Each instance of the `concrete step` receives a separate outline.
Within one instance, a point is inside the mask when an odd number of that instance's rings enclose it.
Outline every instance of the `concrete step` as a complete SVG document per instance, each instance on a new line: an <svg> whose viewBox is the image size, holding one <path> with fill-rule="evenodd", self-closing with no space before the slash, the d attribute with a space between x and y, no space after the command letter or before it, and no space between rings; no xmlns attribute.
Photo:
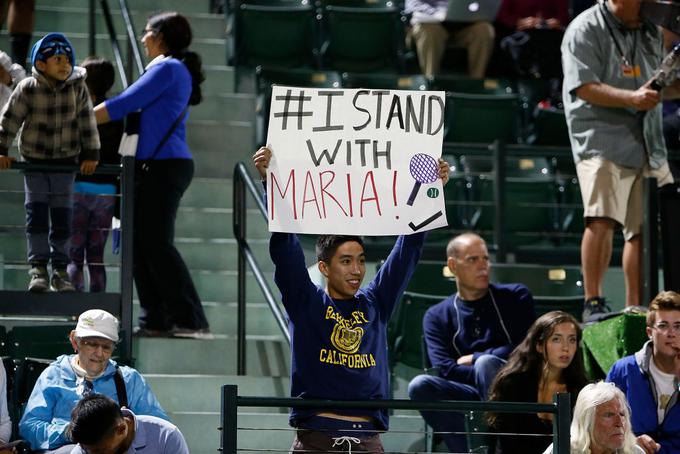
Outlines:
<svg viewBox="0 0 680 454"><path fill-rule="evenodd" d="M238 385L239 395L258 396L267 396L288 397L290 392L290 381L288 377L260 377L252 375L243 376L231 375L196 375L180 374L176 375L162 374L144 374L145 378L160 401L164 409L169 412L188 412L197 411L220 412L220 389L225 384ZM261 412L275 413L277 409L261 409ZM287 409L278 409L278 412L287 413ZM177 392L180 388L183 392Z"/></svg>
<svg viewBox="0 0 680 454"><path fill-rule="evenodd" d="M199 120L234 121L243 121L252 122L255 117L255 103L254 96L249 94L235 94L217 94L205 97L202 103L197 106L191 108L191 117L192 121Z"/></svg>
<svg viewBox="0 0 680 454"><path fill-rule="evenodd" d="M201 150L222 151L227 159L224 162L228 169L232 169L236 162L250 160L254 152L254 135L252 122L237 122L235 121L227 122L215 120L195 120L191 119L187 127L187 141L191 150Z"/></svg>
<svg viewBox="0 0 680 454"><path fill-rule="evenodd" d="M149 338L140 338L133 344L133 355L137 360L135 366L146 373L165 374L174 374L178 373L189 374L236 375L236 354L237 342L234 336L215 335L215 339L209 340ZM258 376L288 377L290 369L289 346L280 336L249 336L247 338L247 357L246 366L248 374Z"/></svg>
<svg viewBox="0 0 680 454"><path fill-rule="evenodd" d="M232 238L215 238L209 239L176 237L175 244L187 265L191 269L216 271L227 270L234 270L237 250L236 240ZM26 244L24 231L14 231L10 232L0 232L0 246L5 262L23 264L26 259ZM269 240L263 239L253 239L251 242L265 272L273 270L265 248ZM104 259L106 264L118 264L120 259L111 253L110 247L107 247Z"/></svg>
<svg viewBox="0 0 680 454"><path fill-rule="evenodd" d="M36 4L35 25L35 30L57 30L69 36L74 33L89 33L89 10L87 4L83 6L65 6L57 2L43 3ZM194 38L224 38L226 25L224 15L210 14L207 10L199 12L183 11L190 23ZM143 29L151 12L158 8L142 9L137 1L129 2L132 22L136 29L137 38L141 39ZM125 30L124 22L117 2L109 2L111 9L114 28L117 33L123 34ZM95 25L97 33L108 33L103 13L100 7L96 7L96 21ZM42 36L37 32L35 36Z"/></svg>
<svg viewBox="0 0 680 454"><path fill-rule="evenodd" d="M183 0L135 0L127 2L130 9L146 11L153 11L161 9L172 11L177 11L185 13L208 13L210 6L210 0L193 0L189 1ZM88 8L88 0L59 0L58 4L63 7L73 7ZM36 0L36 7L47 5L52 5L58 3L53 0ZM108 3L112 11L119 8L119 3L115 0L110 0Z"/></svg>
<svg viewBox="0 0 680 454"><path fill-rule="evenodd" d="M177 236L206 238L232 237L233 210L230 208L205 208L181 207L177 216L176 229ZM246 225L248 230L248 239L269 239L269 233L266 221L258 210L251 209L247 211Z"/></svg>
<svg viewBox="0 0 680 454"><path fill-rule="evenodd" d="M201 55L202 60L207 64L216 65L226 65L227 62L226 57L225 40L218 38L197 38L192 42L191 49ZM77 62L81 62L89 53L89 35L86 33L76 33L74 32L67 35L75 50ZM114 61L113 53L108 34L101 30L96 36L96 53L101 57ZM123 58L126 59L127 54L126 37L121 31L117 31L117 38L120 45ZM4 29L0 35L0 48L9 49L9 43L7 31ZM42 30L36 29L34 33L36 38L41 37L54 30L51 28L46 30Z"/></svg>

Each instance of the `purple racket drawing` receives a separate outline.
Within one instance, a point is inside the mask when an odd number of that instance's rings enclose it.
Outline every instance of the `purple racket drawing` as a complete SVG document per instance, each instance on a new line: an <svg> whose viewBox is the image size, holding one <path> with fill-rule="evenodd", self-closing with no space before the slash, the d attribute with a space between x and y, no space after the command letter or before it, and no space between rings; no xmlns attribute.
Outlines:
<svg viewBox="0 0 680 454"><path fill-rule="evenodd" d="M409 169L412 176L415 180L413 188L407 201L407 206L412 206L422 184L429 184L435 182L438 177L438 163L432 156L422 153L416 153L411 159Z"/></svg>

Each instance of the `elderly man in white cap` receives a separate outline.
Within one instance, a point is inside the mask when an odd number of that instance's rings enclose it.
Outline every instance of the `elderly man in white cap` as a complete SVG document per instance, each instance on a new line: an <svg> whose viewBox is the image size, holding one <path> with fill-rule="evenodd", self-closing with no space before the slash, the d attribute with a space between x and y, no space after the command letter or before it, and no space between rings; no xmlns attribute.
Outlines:
<svg viewBox="0 0 680 454"><path fill-rule="evenodd" d="M95 393L106 395L138 415L149 415L169 419L148 385L139 373L133 368L118 365L110 359L118 339L118 320L106 311L95 309L87 311L80 315L76 328L70 334L70 340L76 354L60 356L42 372L34 387L19 425L20 436L30 443L31 449L54 453L70 453L73 446L66 433L67 426L71 418L71 411L82 397Z"/></svg>

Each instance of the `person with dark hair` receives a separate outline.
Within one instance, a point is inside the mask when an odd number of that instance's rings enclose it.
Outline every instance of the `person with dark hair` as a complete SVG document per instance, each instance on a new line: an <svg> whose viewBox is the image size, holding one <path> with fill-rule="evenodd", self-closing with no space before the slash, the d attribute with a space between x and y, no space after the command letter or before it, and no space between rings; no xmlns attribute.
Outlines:
<svg viewBox="0 0 680 454"><path fill-rule="evenodd" d="M96 308L82 313L75 328L69 335L71 345L77 354L60 356L41 373L34 386L19 424L19 433L30 445L32 449L42 453L69 454L74 447L67 435L67 425L73 408L80 399L93 393L103 394L116 399L119 404L128 408L138 414L149 415L164 419L169 419L153 392L140 373L131 367L117 365L111 358L119 338L118 331L118 320L108 312Z"/></svg>
<svg viewBox="0 0 680 454"><path fill-rule="evenodd" d="M447 267L455 275L457 292L427 310L422 322L428 357L433 367L437 369L438 375L419 374L409 383L408 394L411 399L424 401L441 400L485 400L491 383L513 349L524 337L531 323L535 318L533 298L529 290L522 284L490 284L490 262L486 243L479 235L469 232L454 237L447 245ZM467 451L466 437L460 434L464 429L464 415L460 413L435 411L421 411L422 416L436 432L442 432L442 438L451 452Z"/></svg>
<svg viewBox="0 0 680 454"><path fill-rule="evenodd" d="M73 217L70 246L70 261L67 269L70 280L76 291L84 291L84 264L87 260L89 279L89 288L91 292L104 292L106 288L106 273L104 263L104 251L116 203L115 197L118 192L118 177L114 175L105 175L77 175L75 179L73 205ZM82 66L87 72L86 82L91 99L95 105L105 101L107 93L114 84L115 76L114 67L110 61L96 57L88 57L82 62ZM118 150L124 127L123 121L114 121L97 126L100 139L100 163L109 164L120 164Z"/></svg>
<svg viewBox="0 0 680 454"><path fill-rule="evenodd" d="M680 376L680 294L672 291L665 291L658 294L650 304L646 319L646 333L649 339L638 352L616 361L609 371L606 380L615 384L625 394L632 411L631 423L638 445L648 454L656 453L667 454L680 452L680 409L678 383Z"/></svg>
<svg viewBox="0 0 680 454"><path fill-rule="evenodd" d="M189 106L199 104L202 98L200 85L204 79L200 56L188 49L192 41L191 27L185 17L175 12L161 12L150 17L141 40L151 61L140 78L121 94L96 106L95 115L99 124L119 119L141 109L135 173L134 252L133 272L142 311L135 334L141 336L161 336L203 338L212 338L200 299L186 265L174 244L175 219L181 198L191 182L194 172L194 164L186 140L186 124Z"/></svg>
<svg viewBox="0 0 680 454"><path fill-rule="evenodd" d="M399 237L392 250L375 277L366 287L361 287L366 270L363 242L355 236L328 235L320 237L317 243L318 268L327 281L324 289L316 285L310 279L297 235L273 231L270 240L270 255L275 266L274 280L282 294L282 302L288 315L291 340L291 396L313 399L357 400L386 399L390 397L386 330L389 319L412 275L422 250L425 234L421 232ZM338 450L382 452L383 448L378 433L388 429L388 410L320 408L294 408L290 412L289 424L298 429L291 451L327 452ZM264 182L272 154L270 149L262 147L253 156L254 163ZM448 179L449 165L440 158L438 174L445 184Z"/></svg>
<svg viewBox="0 0 680 454"><path fill-rule="evenodd" d="M573 406L579 392L587 383L580 346L581 330L577 321L572 315L561 311L553 311L542 315L532 325L523 341L511 354L506 365L499 372L491 387L489 394L489 401L512 402L552 403L555 393L570 393ZM532 414L490 413L488 416L489 424L495 431L503 433L513 433L519 435L499 435L498 440L499 444L497 452L508 454L522 453L531 454L540 454L550 445L551 439L547 437L538 437L534 434L553 434L552 414Z"/></svg>
<svg viewBox="0 0 680 454"><path fill-rule="evenodd" d="M121 409L115 401L103 395L93 394L81 399L73 409L68 429L69 435L73 442L78 444L70 454L121 454L131 452L142 454L189 454L189 449L183 436L177 427L167 421L153 416L137 415L125 408Z"/></svg>

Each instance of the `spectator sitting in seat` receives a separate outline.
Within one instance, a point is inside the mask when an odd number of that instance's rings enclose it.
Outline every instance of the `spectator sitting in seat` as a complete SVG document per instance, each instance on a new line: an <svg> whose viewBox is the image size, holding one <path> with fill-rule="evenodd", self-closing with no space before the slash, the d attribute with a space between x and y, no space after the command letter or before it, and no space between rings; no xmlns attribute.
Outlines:
<svg viewBox="0 0 680 454"><path fill-rule="evenodd" d="M666 291L658 294L651 303L648 310L646 332L649 339L639 352L616 361L610 370L606 380L617 385L625 394L631 409L632 417L632 429L640 446L648 454L656 452L667 454L680 452L680 405L678 401L678 378L680 374L680 294L670 291Z"/></svg>
<svg viewBox="0 0 680 454"><path fill-rule="evenodd" d="M466 233L453 238L447 246L447 266L456 277L458 292L428 310L423 318L423 326L428 355L432 365L438 369L439 376L421 375L414 378L409 385L409 398L416 400L485 400L489 386L515 346L522 340L535 317L532 295L526 287L520 284L489 284L490 263L486 244L481 237L473 233ZM435 431L450 432L459 432L464 430L464 414L433 411L421 413ZM465 436L448 432L442 436L451 452L467 451Z"/></svg>
<svg viewBox="0 0 680 454"><path fill-rule="evenodd" d="M630 411L624 395L620 390L611 384L603 382L586 385L579 394L576 402L570 431L571 443L571 454L643 454L644 452L636 443L631 428ZM553 448L552 443L543 454L553 454Z"/></svg>
<svg viewBox="0 0 680 454"><path fill-rule="evenodd" d="M499 371L489 393L489 400L504 402L552 403L555 394L567 392L571 394L573 404L577 395L587 382L584 372L582 353L580 347L581 331L577 320L569 314L561 311L553 311L540 316L531 327L523 341L512 353L506 365ZM490 413L488 418L490 425L496 432L522 434L553 434L552 413L542 414L530 414ZM497 452L508 454L541 454L550 442L549 438L544 437L513 435L500 435Z"/></svg>
<svg viewBox="0 0 680 454"><path fill-rule="evenodd" d="M81 313L76 328L70 333L70 339L76 355L62 355L42 372L36 383L19 424L20 435L30 443L32 449L62 454L70 453L73 447L66 433L72 410L76 403L85 396L96 392L110 397L137 414L154 416L168 419L152 391L143 378L135 369L125 366L119 366L110 358L118 340L118 320L112 315L102 310L94 309Z"/></svg>
<svg viewBox="0 0 680 454"><path fill-rule="evenodd" d="M79 401L73 409L68 431L71 439L78 444L70 454L117 454L128 453L151 454L189 454L189 450L183 436L177 427L167 421L153 416L143 415L136 415L127 408L121 409L117 403L104 395L92 394Z"/></svg>
<svg viewBox="0 0 680 454"><path fill-rule="evenodd" d="M21 65L12 62L11 58L4 52L0 51L0 111L4 108L17 84L27 76L24 69Z"/></svg>
<svg viewBox="0 0 680 454"><path fill-rule="evenodd" d="M494 34L494 28L490 22L482 21L470 23L462 23L445 21L449 0L406 0L405 6L406 12L411 13L412 34L417 51L420 67L423 74L429 77L436 75L439 71L443 55L448 45L467 49L468 59L468 75L473 78L483 78L493 50Z"/></svg>

